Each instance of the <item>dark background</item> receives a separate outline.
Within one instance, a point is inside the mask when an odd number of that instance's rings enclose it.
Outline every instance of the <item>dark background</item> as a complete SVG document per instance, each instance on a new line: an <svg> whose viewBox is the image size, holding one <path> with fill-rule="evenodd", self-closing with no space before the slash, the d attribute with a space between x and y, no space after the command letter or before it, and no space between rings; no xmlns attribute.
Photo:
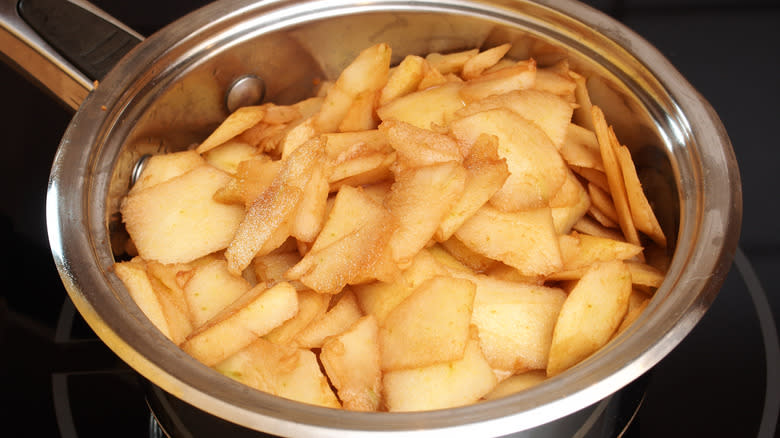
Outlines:
<svg viewBox="0 0 780 438"><path fill-rule="evenodd" d="M780 203L776 192L780 185L780 142L777 129L780 125L780 2L767 0L629 0L586 2L625 23L656 46L717 110L730 136L742 172L744 211L739 266L734 267L713 306L686 340L648 375L649 387L644 405L629 435L647 437L754 437L769 438L777 423L778 380L777 327L770 315L780 315L780 295L774 275L780 267ZM61 321L70 322L66 297L51 259L45 231L44 200L50 162L72 114L9 67L0 62L0 144L3 154L0 176L3 284L0 300L0 425L0 436L27 436L78 437L147 435L148 413L135 374L106 349L75 315L68 331L56 325ZM207 2L179 0L102 0L93 2L145 36Z"/></svg>

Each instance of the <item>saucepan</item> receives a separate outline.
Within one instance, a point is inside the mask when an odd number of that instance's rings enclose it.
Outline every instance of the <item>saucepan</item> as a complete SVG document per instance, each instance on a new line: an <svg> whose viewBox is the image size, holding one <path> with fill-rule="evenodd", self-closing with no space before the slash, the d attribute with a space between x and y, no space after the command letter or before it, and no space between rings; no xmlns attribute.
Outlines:
<svg viewBox="0 0 780 438"><path fill-rule="evenodd" d="M739 171L727 133L713 109L655 48L623 25L584 4L562 0L307 0L219 0L183 17L145 40L84 2L2 0L0 42L4 54L76 111L54 158L46 201L47 225L53 257L69 296L92 329L117 355L157 387L204 412L252 430L281 435L345 436L354 434L443 436L452 435L584 436L582 428L598 414L602 402L648 372L687 335L712 303L729 269L737 243L742 211ZM125 238L117 208L141 156L183 149L202 140L229 113L228 97L242 79L251 78L250 95L268 102L290 103L312 95L316 79L332 79L362 49L376 42L389 42L396 63L405 55L452 51L509 42L525 54L540 57L563 53L577 69L590 77L596 103L602 107L623 142L631 146L639 167L655 169L660 178L644 182L671 244L669 273L639 320L599 351L576 366L532 388L510 396L465 407L413 413L357 413L310 406L263 393L240 384L195 361L154 328L110 269ZM36 23L55 24L53 29L31 32ZM89 37L73 37L74 30L93 30ZM75 54L58 52L76 47Z"/></svg>

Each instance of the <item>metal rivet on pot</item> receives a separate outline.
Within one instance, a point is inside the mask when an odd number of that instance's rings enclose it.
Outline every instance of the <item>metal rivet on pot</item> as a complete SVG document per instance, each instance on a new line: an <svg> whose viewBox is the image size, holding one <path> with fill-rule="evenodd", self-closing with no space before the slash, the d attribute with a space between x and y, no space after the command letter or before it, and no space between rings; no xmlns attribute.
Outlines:
<svg viewBox="0 0 780 438"><path fill-rule="evenodd" d="M147 161L152 155L150 154L146 154L141 156L134 166L132 170L129 183L129 187L132 188L139 178L142 172Z"/></svg>
<svg viewBox="0 0 780 438"><path fill-rule="evenodd" d="M236 79L228 88L225 98L225 103L228 111L231 113L237 109L246 106L258 104L263 100L265 93L265 85L263 79L253 74L247 74Z"/></svg>

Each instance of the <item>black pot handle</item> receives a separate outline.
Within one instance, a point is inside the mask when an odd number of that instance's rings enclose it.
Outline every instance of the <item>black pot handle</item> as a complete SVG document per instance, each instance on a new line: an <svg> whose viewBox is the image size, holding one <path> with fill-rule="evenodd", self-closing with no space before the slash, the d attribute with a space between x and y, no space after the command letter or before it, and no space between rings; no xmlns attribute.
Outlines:
<svg viewBox="0 0 780 438"><path fill-rule="evenodd" d="M0 50L6 59L52 93L70 108L76 110L94 87L94 81L101 80L120 58L141 41L143 37L93 5L83 0L0 0Z"/></svg>

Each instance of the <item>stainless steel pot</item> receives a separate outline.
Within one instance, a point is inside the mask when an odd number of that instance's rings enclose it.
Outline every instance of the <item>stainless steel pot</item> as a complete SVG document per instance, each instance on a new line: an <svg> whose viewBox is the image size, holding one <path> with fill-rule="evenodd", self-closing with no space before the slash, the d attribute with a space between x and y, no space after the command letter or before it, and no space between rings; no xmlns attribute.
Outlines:
<svg viewBox="0 0 780 438"><path fill-rule="evenodd" d="M0 42L4 52L74 107L85 97L63 138L52 168L45 210L53 256L71 300L99 337L134 369L167 392L207 412L251 429L282 435L342 436L358 433L441 436L457 433L490 437L524 430L523 436L562 436L579 430L603 400L647 372L689 333L713 300L728 271L736 246L741 219L741 190L737 164L727 135L715 112L659 52L629 29L585 5L561 0L452 0L379 0L364 2L341 0L283 1L221 0L180 19L138 45L115 65L96 88L41 40L29 36L12 0L0 4ZM661 220L675 251L666 279L639 320L599 352L568 371L526 391L498 400L455 409L403 414L345 412L301 404L250 389L196 362L158 332L139 310L110 268L123 240L117 207L140 155L182 149L202 139L226 114L224 93L235 79L250 72L266 80L266 100L285 104L309 95L314 77L333 77L361 48L379 41L390 43L397 61L405 54L444 51L512 42L515 57L533 56L542 61L568 56L577 69L590 75L595 102L601 105L623 141L633 149L654 202L661 207Z"/></svg>

